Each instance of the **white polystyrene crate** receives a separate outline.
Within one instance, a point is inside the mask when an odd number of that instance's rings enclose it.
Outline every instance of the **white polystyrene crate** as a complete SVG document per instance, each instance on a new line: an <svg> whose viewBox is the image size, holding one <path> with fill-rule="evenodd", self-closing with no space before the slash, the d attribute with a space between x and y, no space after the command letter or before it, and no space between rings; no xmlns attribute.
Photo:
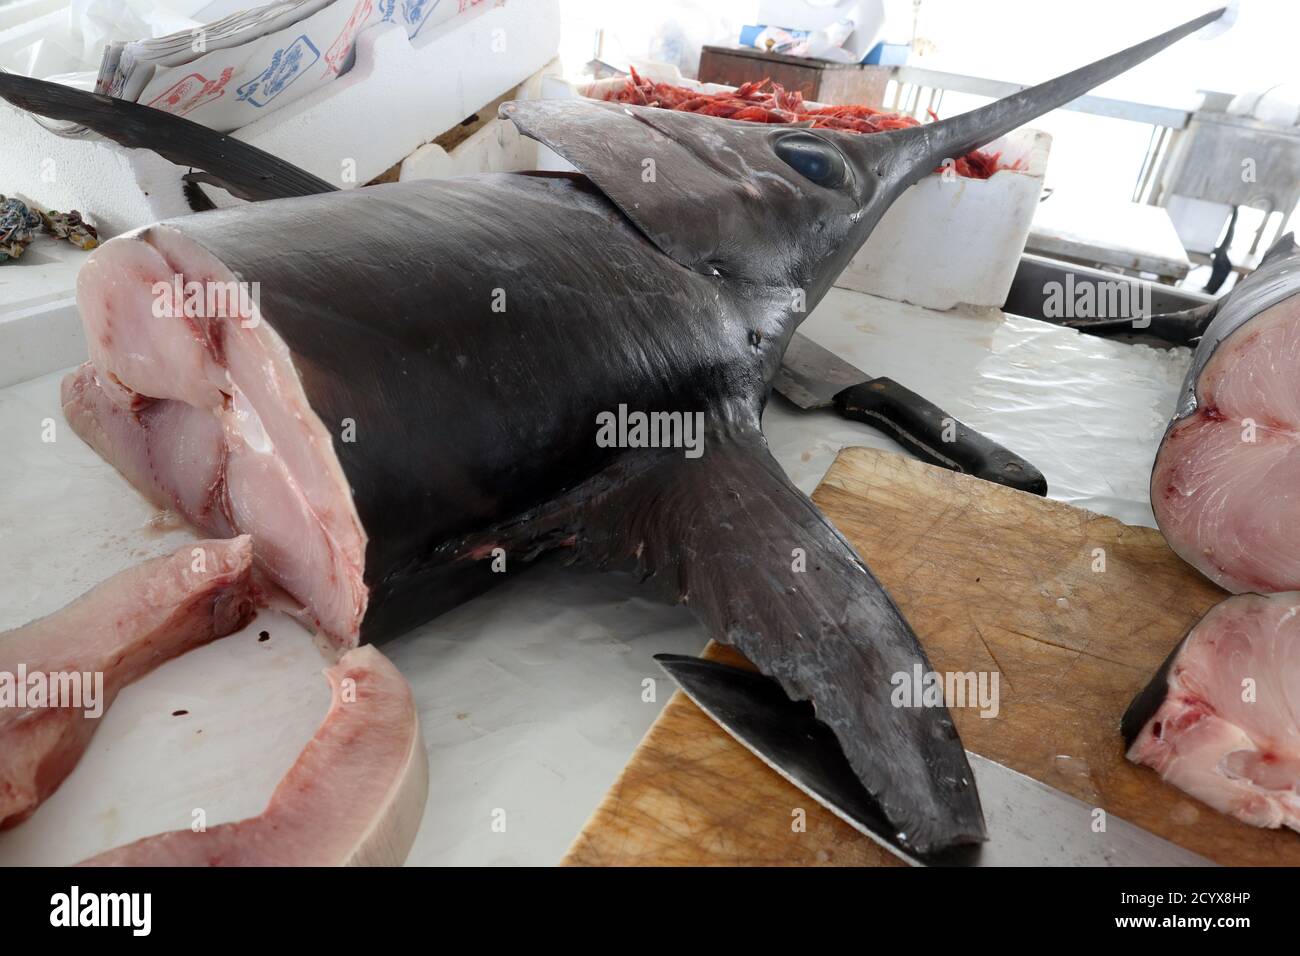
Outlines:
<svg viewBox="0 0 1300 956"><path fill-rule="evenodd" d="M985 151L1001 153L1008 165L1019 161L1019 169L1000 170L987 180L930 175L906 191L888 211L836 282L837 286L943 311L962 305L1000 308L1010 289L1041 192L1051 141L1050 134L1024 127L990 144ZM620 88L627 80L617 77L566 89L552 84L545 88L550 96L583 95L599 99ZM714 92L730 87L700 83L662 72L649 64L637 70L653 80Z"/></svg>
<svg viewBox="0 0 1300 956"><path fill-rule="evenodd" d="M510 172L537 169L538 143L522 136L511 121L494 118L449 152L435 143L426 144L415 151L402 162L399 177L401 181L420 179L443 179L488 172Z"/></svg>
<svg viewBox="0 0 1300 956"><path fill-rule="evenodd" d="M367 182L539 71L557 56L560 30L558 0L531 0L475 6L411 42L398 24L386 23L365 30L357 37L355 66L338 80L232 134L346 189ZM92 219L106 238L150 222L191 212L182 190L183 170L144 150L126 150L93 134L70 138L50 132L21 111L0 102L0 192L30 196L45 207L80 209ZM204 187L219 206L239 202L220 190Z"/></svg>
<svg viewBox="0 0 1300 956"><path fill-rule="evenodd" d="M0 264L0 389L84 361L86 356L85 339L75 300L75 279L77 271L90 253L39 232L20 258Z"/></svg>
<svg viewBox="0 0 1300 956"><path fill-rule="evenodd" d="M509 172L538 169L541 146L536 141L522 135L511 121L499 119L493 114L483 125L449 151L434 141L419 147L402 161L399 178L403 181L418 179L444 179L459 176L493 172ZM511 99L534 99L540 96L543 85L556 79L561 71L558 59L548 64L509 93ZM485 110L478 110L480 117L489 110L495 115L495 106L490 106Z"/></svg>
<svg viewBox="0 0 1300 956"><path fill-rule="evenodd" d="M1007 298L1027 238L1043 184L1051 138L1046 132L1023 128L990 144L985 151L1001 152L1004 162L1020 161L1020 170L1000 170L987 180L930 175L904 192L888 211L836 282L837 286L944 311L960 305L1000 308Z"/></svg>
<svg viewBox="0 0 1300 956"><path fill-rule="evenodd" d="M296 164L343 189L365 183L542 70L557 56L560 28L558 0L531 0L483 6L444 24L412 43L395 23L369 29L358 36L355 63L349 73L315 93L238 131L235 136ZM355 169L344 167L340 158L355 160Z"/></svg>

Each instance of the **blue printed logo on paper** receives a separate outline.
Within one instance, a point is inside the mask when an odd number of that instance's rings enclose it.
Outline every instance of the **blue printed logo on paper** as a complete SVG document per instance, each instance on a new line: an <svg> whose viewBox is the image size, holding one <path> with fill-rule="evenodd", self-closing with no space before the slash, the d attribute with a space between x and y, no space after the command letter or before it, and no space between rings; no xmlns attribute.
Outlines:
<svg viewBox="0 0 1300 956"><path fill-rule="evenodd" d="M265 70L257 77L238 87L238 100L252 103L256 107L264 107L292 83L300 74L319 60L319 51L305 35L300 35L287 47L276 50Z"/></svg>
<svg viewBox="0 0 1300 956"><path fill-rule="evenodd" d="M440 0L401 0L401 11L402 19L407 28L408 37L414 39L432 12L439 4Z"/></svg>
<svg viewBox="0 0 1300 956"><path fill-rule="evenodd" d="M441 0L379 0L377 7L380 14L380 22L400 22L406 29L408 38L414 39L432 12L439 4Z"/></svg>

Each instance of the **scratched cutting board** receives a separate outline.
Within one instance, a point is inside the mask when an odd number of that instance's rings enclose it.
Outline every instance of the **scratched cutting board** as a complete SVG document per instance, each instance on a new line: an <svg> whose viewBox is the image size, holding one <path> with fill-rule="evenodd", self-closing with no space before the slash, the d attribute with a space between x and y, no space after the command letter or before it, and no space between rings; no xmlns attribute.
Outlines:
<svg viewBox="0 0 1300 956"><path fill-rule="evenodd" d="M952 711L965 746L1224 864L1300 865L1300 836L1290 831L1263 831L1235 822L1162 782L1155 773L1125 762L1118 727L1122 712L1192 623L1226 595L1176 558L1156 532L872 449L844 449L812 497L863 556L899 604L939 671L1000 671L1000 715L986 720L973 708ZM772 772L677 691L568 852L565 865L896 865L898 861ZM743 663L733 650L711 644L705 656ZM804 832L791 826L797 807L807 812ZM1097 549L1104 551L1104 571L1095 571Z"/></svg>

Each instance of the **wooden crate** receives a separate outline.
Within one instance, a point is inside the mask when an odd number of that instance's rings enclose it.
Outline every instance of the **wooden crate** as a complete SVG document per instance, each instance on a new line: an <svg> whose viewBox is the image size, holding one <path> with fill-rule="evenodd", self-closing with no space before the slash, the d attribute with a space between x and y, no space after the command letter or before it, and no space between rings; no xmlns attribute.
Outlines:
<svg viewBox="0 0 1300 956"><path fill-rule="evenodd" d="M713 46L705 46L702 51L699 69L699 82L721 84L736 87L748 82L756 82L768 78L788 90L801 92L805 99L827 104L859 104L879 108L883 106L886 87L893 67L835 63L763 52L756 49Z"/></svg>

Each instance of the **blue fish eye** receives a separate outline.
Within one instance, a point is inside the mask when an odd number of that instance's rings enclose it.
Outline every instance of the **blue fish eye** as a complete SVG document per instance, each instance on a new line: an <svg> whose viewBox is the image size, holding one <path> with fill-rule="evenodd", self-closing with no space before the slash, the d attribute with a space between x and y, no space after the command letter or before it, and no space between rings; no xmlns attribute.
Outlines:
<svg viewBox="0 0 1300 956"><path fill-rule="evenodd" d="M844 184L847 179L847 166L841 153L832 145L813 135L805 133L795 133L780 138L774 145L775 152L782 160L806 178L816 184L828 188L835 188Z"/></svg>

